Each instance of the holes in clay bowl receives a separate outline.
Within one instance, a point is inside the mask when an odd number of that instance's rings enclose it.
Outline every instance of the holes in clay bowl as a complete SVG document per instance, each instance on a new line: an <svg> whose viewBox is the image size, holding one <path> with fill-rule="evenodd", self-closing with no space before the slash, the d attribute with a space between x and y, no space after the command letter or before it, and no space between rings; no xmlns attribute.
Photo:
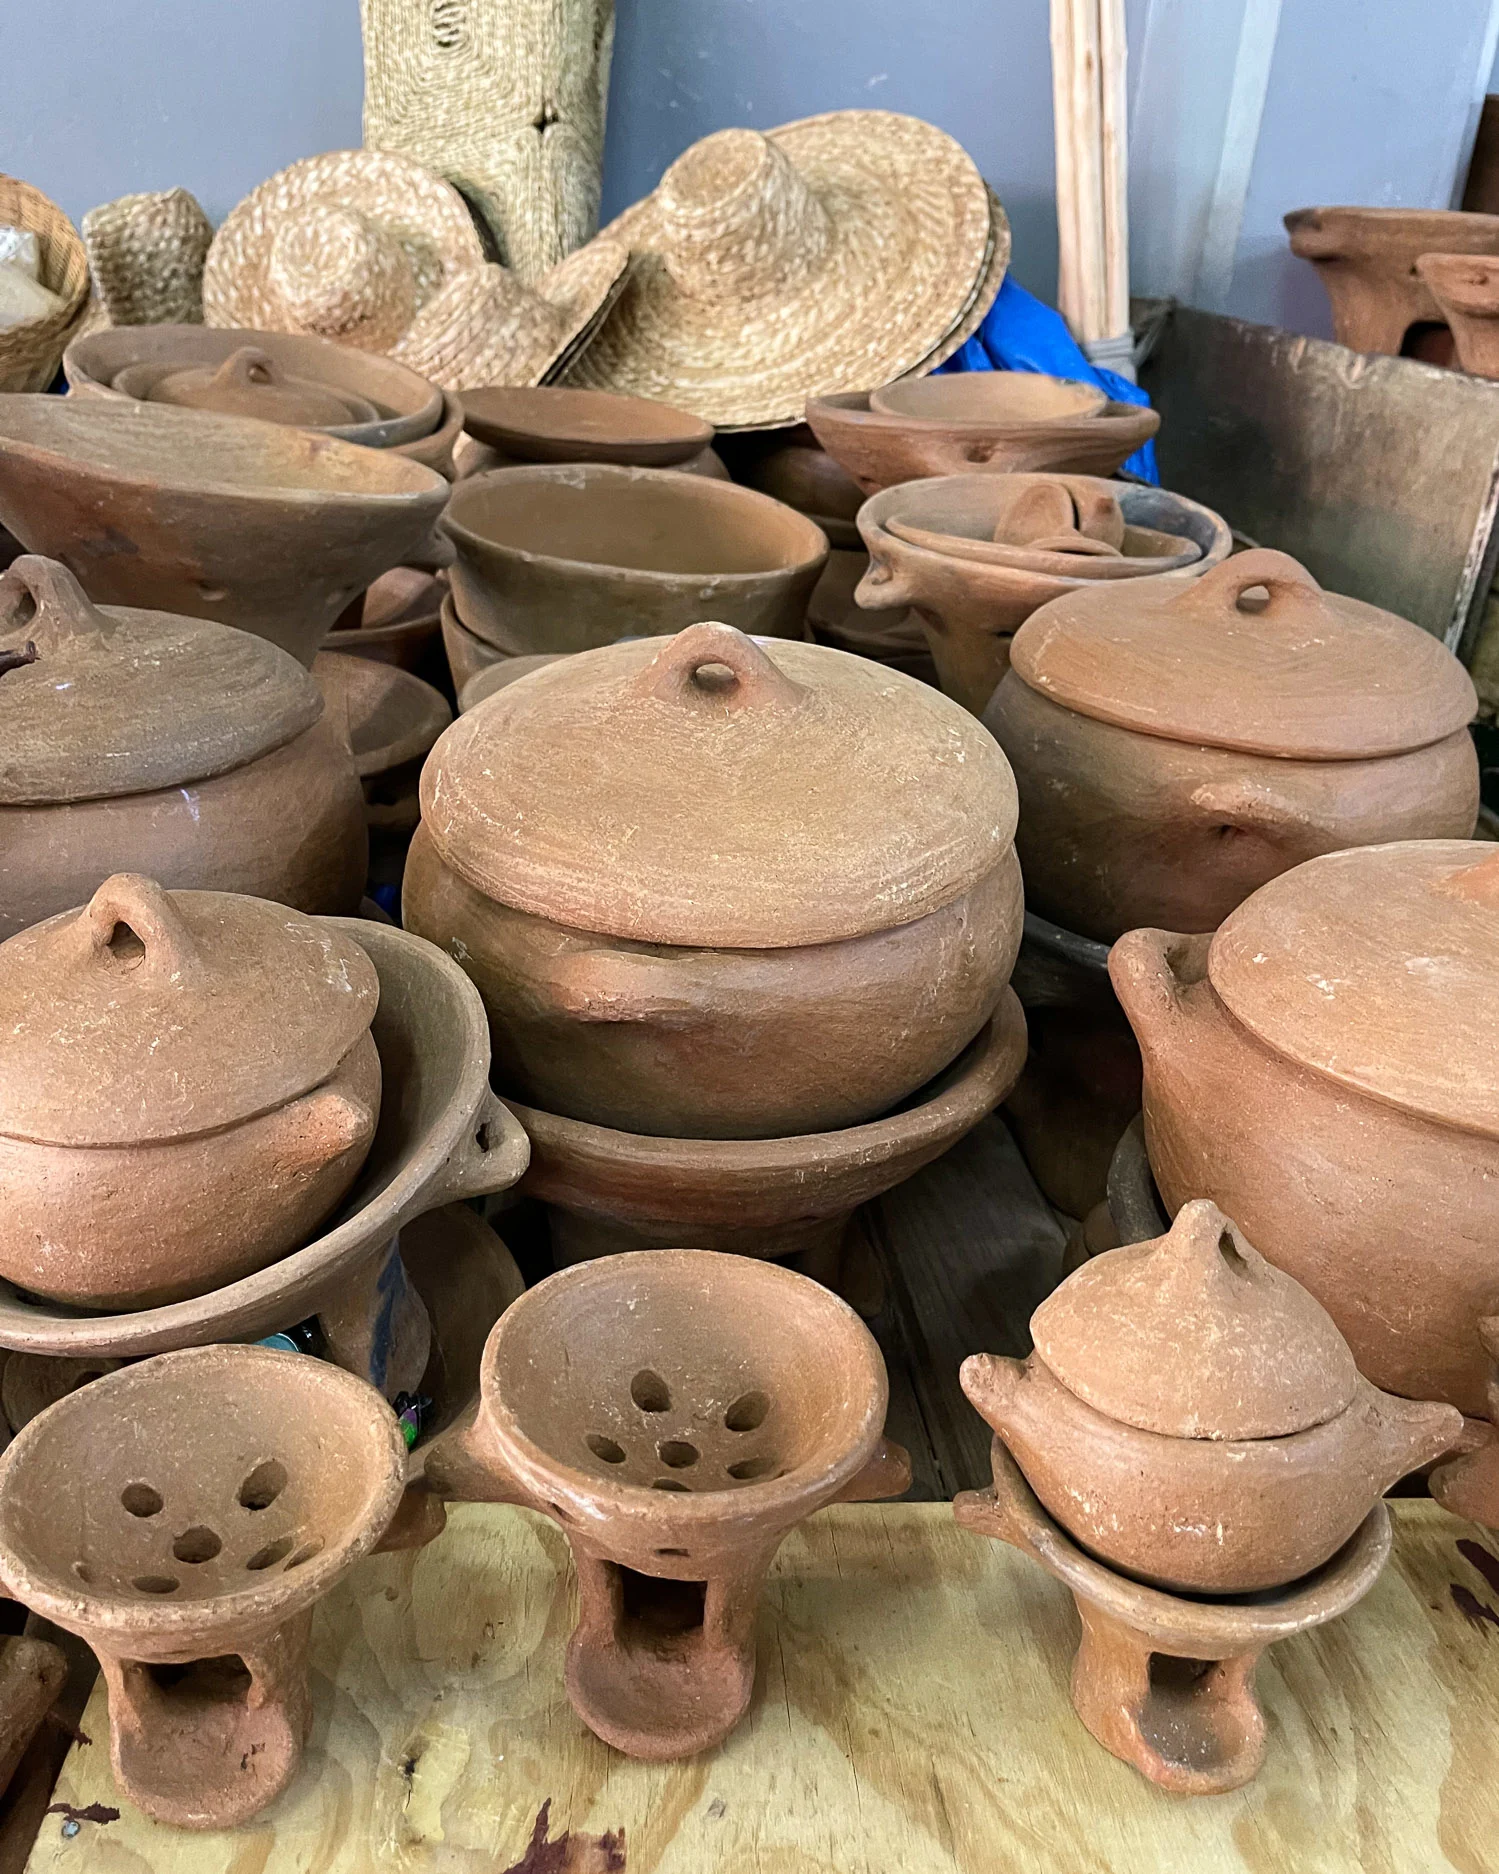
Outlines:
<svg viewBox="0 0 1499 1874"><path fill-rule="evenodd" d="M195 1526L185 1531L174 1540L172 1550L174 1557L181 1562L195 1565L212 1561L220 1552L223 1544L216 1532L205 1526Z"/></svg>
<svg viewBox="0 0 1499 1874"><path fill-rule="evenodd" d="M314 1537L303 1543L288 1559L282 1572L289 1572L301 1566L321 1552L325 1545L322 1537Z"/></svg>
<svg viewBox="0 0 1499 1874"><path fill-rule="evenodd" d="M165 1501L157 1490L145 1483L133 1482L122 1488L120 1499L123 1508L131 1515L138 1518L149 1518L161 1512Z"/></svg>
<svg viewBox="0 0 1499 1874"><path fill-rule="evenodd" d="M689 1491L689 1486L675 1478L661 1478L654 1481L651 1487L655 1490L685 1493Z"/></svg>
<svg viewBox="0 0 1499 1874"><path fill-rule="evenodd" d="M290 1534L271 1541L255 1552L245 1563L245 1568L250 1571L262 1571L285 1559L296 1545L296 1536Z"/></svg>
<svg viewBox="0 0 1499 1874"><path fill-rule="evenodd" d="M652 1414L667 1411L671 1404L671 1395L665 1380L653 1371L646 1369L635 1373L630 1384L630 1394L635 1405L643 1412Z"/></svg>
<svg viewBox="0 0 1499 1874"><path fill-rule="evenodd" d="M776 1469L777 1461L773 1455L761 1454L737 1462L727 1467L727 1474L736 1481L752 1481L766 1477Z"/></svg>
<svg viewBox="0 0 1499 1874"><path fill-rule="evenodd" d="M767 1394L758 1390L753 1390L742 1395L729 1406L724 1416L724 1423L727 1430L736 1433L745 1433L758 1429L768 1415L771 1403Z"/></svg>
<svg viewBox="0 0 1499 1874"><path fill-rule="evenodd" d="M658 1444L657 1450L660 1461L673 1470L688 1468L698 1462L700 1454L696 1446L684 1440L667 1440Z"/></svg>
<svg viewBox="0 0 1499 1874"><path fill-rule="evenodd" d="M288 1481L287 1470L278 1460L270 1459L259 1464L243 1479L236 1497L241 1506L252 1511L259 1511L271 1505L285 1488Z"/></svg>
<svg viewBox="0 0 1499 1874"><path fill-rule="evenodd" d="M626 1452L616 1441L600 1433L588 1433L585 1440L588 1448L600 1461L612 1465L617 1465L625 1462Z"/></svg>
<svg viewBox="0 0 1499 1874"><path fill-rule="evenodd" d="M165 1595L175 1592L180 1584L176 1577L146 1574L133 1577L132 1585L138 1592L154 1595Z"/></svg>
<svg viewBox="0 0 1499 1874"><path fill-rule="evenodd" d="M675 1558L686 1559L689 1555L689 1551L683 1548L675 1547L659 1547L654 1551L657 1556L663 1558Z"/></svg>

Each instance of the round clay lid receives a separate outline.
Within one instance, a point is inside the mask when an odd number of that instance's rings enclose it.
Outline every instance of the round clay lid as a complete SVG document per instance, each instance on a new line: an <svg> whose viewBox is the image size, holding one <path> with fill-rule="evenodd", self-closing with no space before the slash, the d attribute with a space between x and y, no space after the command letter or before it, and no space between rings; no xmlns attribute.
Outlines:
<svg viewBox="0 0 1499 1874"><path fill-rule="evenodd" d="M368 399L290 373L262 347L244 345L217 366L187 366L163 369L149 364L130 366L118 374L112 387L133 398L305 427L331 427L375 422L381 414Z"/></svg>
<svg viewBox="0 0 1499 1874"><path fill-rule="evenodd" d="M50 1144L99 1148L202 1135L274 1109L323 1083L372 1022L379 997L378 977L363 949L334 926L262 900L217 891L170 892L138 875L118 874L104 882L86 907L47 920L0 943L0 1135Z"/></svg>
<svg viewBox="0 0 1499 1874"><path fill-rule="evenodd" d="M206 620L153 611L93 606L66 567L29 554L19 557L0 578L0 806L51 804L114 797L185 785L239 767L289 742L319 719L324 705L315 681L290 654L258 636Z"/></svg>
<svg viewBox="0 0 1499 1874"><path fill-rule="evenodd" d="M1171 1437L1240 1440L1274 1438L1309 1429L1341 1414L1353 1401L1359 1377L1350 1351L1328 1313L1305 1289L1258 1254L1212 1202L1196 1199L1184 1205L1166 1236L1101 1254L1079 1268L1037 1309L1030 1324L1037 1356L1067 1389L1112 1420Z"/></svg>
<svg viewBox="0 0 1499 1874"><path fill-rule="evenodd" d="M1488 841L1427 840L1350 849L1309 860L1263 885L1230 914L1211 941L1208 966L1211 985L1233 1016L1274 1051L1346 1086L1402 1109L1492 1137L1499 1137L1499 1063L1493 1039L1499 1028L1499 847Z"/></svg>
<svg viewBox="0 0 1499 1874"><path fill-rule="evenodd" d="M831 941L910 923L959 897L1009 850L1017 819L1016 787L1001 750L973 716L932 688L862 658L813 644L751 638L723 623L700 623L672 637L625 641L562 659L502 689L447 730L422 770L421 815L445 863L487 897L574 928L649 942L689 946L775 948Z"/></svg>
<svg viewBox="0 0 1499 1874"><path fill-rule="evenodd" d="M1422 748L1463 728L1477 711L1476 691L1465 669L1437 638L1395 615L1325 590L1291 557L1264 548L1235 555L1194 581L1127 581L1066 593L1031 614L1012 641L1011 667L1029 687L1084 716L1167 739L1283 758L1324 760L1374 758ZM1260 586L1269 594L1258 606L1244 596Z"/></svg>

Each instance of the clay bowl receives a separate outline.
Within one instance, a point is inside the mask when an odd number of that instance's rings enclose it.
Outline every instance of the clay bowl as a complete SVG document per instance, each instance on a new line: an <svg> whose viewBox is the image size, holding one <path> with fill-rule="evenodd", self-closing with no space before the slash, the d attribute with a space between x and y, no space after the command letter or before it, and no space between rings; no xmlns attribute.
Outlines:
<svg viewBox="0 0 1499 1874"><path fill-rule="evenodd" d="M440 616L447 583L437 575L420 567L402 566L381 574L361 597L352 602L325 641L326 648L397 666L430 682L443 673Z"/></svg>
<svg viewBox="0 0 1499 1874"><path fill-rule="evenodd" d="M313 673L323 693L331 725L347 739L364 789L370 833L411 834L420 817L417 789L422 762L454 715L446 700L435 688L401 668L324 650L314 661Z"/></svg>
<svg viewBox="0 0 1499 1874"><path fill-rule="evenodd" d="M394 445L386 452L432 470L451 483L456 477L455 449L463 435L463 412L456 395L444 392L442 412L437 425L431 432L406 443Z"/></svg>
<svg viewBox="0 0 1499 1874"><path fill-rule="evenodd" d="M775 1550L792 1527L832 1500L899 1494L910 1482L905 1454L881 1441L889 1387L874 1338L844 1302L793 1272L691 1248L607 1258L559 1273L530 1290L503 1315L484 1352L478 1422L427 1455L426 1479L441 1491L523 1503L552 1516L569 1539L579 1576L580 1614L567 1654L567 1689L574 1707L596 1734L631 1756L665 1760L707 1749L727 1735L748 1707L755 1679L754 1632L759 1591Z"/></svg>
<svg viewBox="0 0 1499 1874"><path fill-rule="evenodd" d="M1314 263L1330 300L1335 340L1357 352L1399 355L1413 325L1441 321L1442 314L1416 264L1427 253L1499 254L1499 216L1448 210L1335 206L1300 209L1283 216L1293 253Z"/></svg>
<svg viewBox="0 0 1499 1874"><path fill-rule="evenodd" d="M1499 377L1499 258L1449 253L1428 253L1418 259L1415 267L1451 332L1459 365L1463 371L1488 379Z"/></svg>
<svg viewBox="0 0 1499 1874"><path fill-rule="evenodd" d="M283 374L374 406L371 418L311 426L344 440L381 449L414 442L437 430L443 414L443 393L416 373L391 359L308 335L170 324L112 327L74 340L63 357L70 392L76 396L149 399L164 377L187 370L215 371L248 347L264 353ZM118 383L124 373L129 389Z"/></svg>
<svg viewBox="0 0 1499 1874"><path fill-rule="evenodd" d="M858 524L872 562L856 593L859 605L874 613L913 607L921 618L944 692L981 715L1008 667L1010 639L1032 612L1052 599L1096 582L1097 569L1085 554L1038 556L1036 564L1003 563L962 553L962 542L988 543L1014 498L1014 480L994 474L964 474L890 487L863 504ZM1189 540L1199 556L1184 565L1176 561L1129 582L1176 586L1196 579L1229 556L1233 535L1214 512L1178 495L1146 485L1076 477L1076 488L1116 500L1124 521L1126 558L1134 529L1149 561L1157 558L1155 535ZM893 531L895 523L905 531L955 538L957 551L941 551ZM1068 561L1080 568L1073 574L1061 569Z"/></svg>
<svg viewBox="0 0 1499 1874"><path fill-rule="evenodd" d="M821 444L867 495L918 478L975 473L1060 472L1109 476L1160 429L1160 416L1149 407L1107 401L1097 413L1009 422L962 422L883 414L870 408L868 392L809 398L806 418ZM989 376L981 373L922 382L963 382Z"/></svg>
<svg viewBox="0 0 1499 1874"><path fill-rule="evenodd" d="M389 451L369 450L293 428L181 409L100 399L11 396L0 409L0 519L34 551L64 562L95 601L203 616L253 632L289 650L307 665L349 601L388 568L420 557L449 493L441 477Z"/></svg>
<svg viewBox="0 0 1499 1874"><path fill-rule="evenodd" d="M488 388L463 391L464 426L470 435L520 461L551 463L605 463L643 467L679 466L713 445L713 427L687 411L647 399L584 389L549 386Z"/></svg>
<svg viewBox="0 0 1499 1874"><path fill-rule="evenodd" d="M390 1262L391 1245L403 1223L451 1201L507 1188L518 1178L530 1155L524 1133L488 1087L488 1025L477 993L456 963L432 946L394 926L334 918L330 924L354 937L372 961L380 981L380 999L371 1031L381 1060L382 1096L377 1132L359 1176L320 1236L266 1268L198 1298L129 1313L86 1314L38 1301L0 1282L0 1346L65 1358L134 1357L221 1340L258 1338L324 1312L359 1305Z"/></svg>
<svg viewBox="0 0 1499 1874"><path fill-rule="evenodd" d="M805 424L792 429L736 439L740 447L731 452L734 479L801 512L823 529L834 549L863 549L854 523L865 493L822 446Z"/></svg>
<svg viewBox="0 0 1499 1874"><path fill-rule="evenodd" d="M450 679L455 695L460 694L473 678L493 667L507 665L516 660L474 633L459 618L453 594L449 591L444 597L440 613L440 629Z"/></svg>
<svg viewBox="0 0 1499 1874"><path fill-rule="evenodd" d="M899 1109L869 1123L836 1131L770 1140L679 1139L631 1134L575 1121L507 1101L532 1142L532 1159L520 1191L550 1206L553 1254L561 1265L631 1249L668 1247L686 1240L707 1248L763 1258L806 1257L810 1269L835 1271L847 1223L857 1206L893 1188L951 1147L1002 1101L1020 1073L1026 1054L1025 1021L1013 992L1006 990L995 1017L950 1067Z"/></svg>
<svg viewBox="0 0 1499 1874"><path fill-rule="evenodd" d="M464 685L458 696L459 714L465 713L510 684L556 660L552 656L537 655L528 657L506 658L479 670Z"/></svg>
<svg viewBox="0 0 1499 1874"><path fill-rule="evenodd" d="M443 526L458 550L450 579L459 613L466 628L509 655L584 650L626 637L671 634L708 617L760 636L802 637L808 600L827 555L827 540L818 527L793 511L748 489L674 471L576 463L506 469L469 479L456 486Z"/></svg>
<svg viewBox="0 0 1499 1874"><path fill-rule="evenodd" d="M200 1347L113 1372L62 1399L26 1426L0 1460L0 1581L25 1605L88 1642L99 1657L109 1692L111 1761L120 1788L154 1819L179 1828L231 1827L263 1809L295 1776L312 1718L306 1654L311 1608L379 1541L400 1502L405 1480L405 1441L386 1405L364 1384L316 1359L257 1347ZM170 1678L150 1668L188 1667Z"/></svg>
<svg viewBox="0 0 1499 1874"><path fill-rule="evenodd" d="M969 426L987 423L1003 426L1089 417L1100 414L1109 400L1102 389L1090 383L1023 371L949 373L899 381L869 393L869 410L882 415Z"/></svg>

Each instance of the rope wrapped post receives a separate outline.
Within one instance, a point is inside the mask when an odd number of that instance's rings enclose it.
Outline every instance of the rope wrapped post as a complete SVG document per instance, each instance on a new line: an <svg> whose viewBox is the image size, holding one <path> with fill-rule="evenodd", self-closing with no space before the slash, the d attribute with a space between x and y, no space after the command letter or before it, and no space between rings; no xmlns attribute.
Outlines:
<svg viewBox="0 0 1499 1874"><path fill-rule="evenodd" d="M1128 245L1126 47L1124 0L1050 0L1059 246L1058 306L1076 338L1093 361L1132 378Z"/></svg>

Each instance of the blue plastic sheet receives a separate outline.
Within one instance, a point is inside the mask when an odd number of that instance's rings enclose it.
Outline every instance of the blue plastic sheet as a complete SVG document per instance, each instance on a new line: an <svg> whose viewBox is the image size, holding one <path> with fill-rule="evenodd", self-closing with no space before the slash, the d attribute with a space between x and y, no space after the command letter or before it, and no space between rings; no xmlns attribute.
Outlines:
<svg viewBox="0 0 1499 1874"><path fill-rule="evenodd" d="M1007 370L1026 371L1095 383L1113 400L1148 406L1149 398L1139 386L1116 373L1093 365L1076 341L1061 316L1007 275L989 313L976 333L940 368L942 372ZM1145 481L1159 485L1154 440L1146 443L1123 463L1123 469Z"/></svg>

